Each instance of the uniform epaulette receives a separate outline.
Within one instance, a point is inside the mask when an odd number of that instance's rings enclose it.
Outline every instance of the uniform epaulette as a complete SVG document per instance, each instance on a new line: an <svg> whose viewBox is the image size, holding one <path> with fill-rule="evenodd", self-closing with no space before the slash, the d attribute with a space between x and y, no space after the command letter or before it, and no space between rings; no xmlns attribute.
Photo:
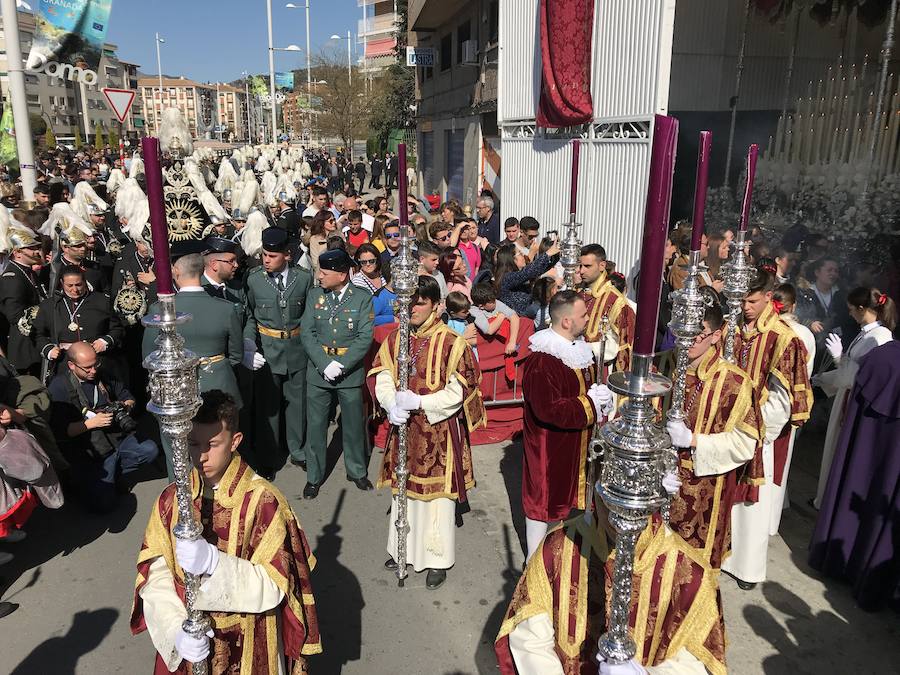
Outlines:
<svg viewBox="0 0 900 675"><path fill-rule="evenodd" d="M254 267L250 269L247 276L249 277L255 274L258 274L264 271L264 267L261 265Z"/></svg>
<svg viewBox="0 0 900 675"><path fill-rule="evenodd" d="M16 276L15 272L9 271L2 273L2 277L12 277Z"/></svg>

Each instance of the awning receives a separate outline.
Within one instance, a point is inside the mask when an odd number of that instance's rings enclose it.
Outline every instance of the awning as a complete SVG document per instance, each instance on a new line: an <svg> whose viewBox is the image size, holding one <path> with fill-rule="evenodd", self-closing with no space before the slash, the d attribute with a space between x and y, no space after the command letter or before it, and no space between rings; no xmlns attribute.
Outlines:
<svg viewBox="0 0 900 675"><path fill-rule="evenodd" d="M390 38L368 41L365 48L365 58L371 58L393 54L396 48L397 43L396 38L390 36Z"/></svg>

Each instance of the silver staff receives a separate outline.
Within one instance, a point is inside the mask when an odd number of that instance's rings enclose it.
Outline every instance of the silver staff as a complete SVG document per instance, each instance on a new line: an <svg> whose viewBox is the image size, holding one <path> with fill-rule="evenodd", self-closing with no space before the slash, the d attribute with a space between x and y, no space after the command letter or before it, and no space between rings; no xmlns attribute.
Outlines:
<svg viewBox="0 0 900 675"><path fill-rule="evenodd" d="M729 259L722 267L724 279L723 292L727 299L729 311L724 353L725 359L735 364L734 346L736 334L742 313L742 302L748 291L751 279L755 273L746 251L751 242L746 239L746 231L739 230L731 244L732 253Z"/></svg>
<svg viewBox="0 0 900 675"><path fill-rule="evenodd" d="M146 316L141 320L145 326L159 328L159 333L155 341L158 348L145 359L144 366L149 372L149 386L152 400L146 408L157 417L161 431L171 447L176 489L178 516L177 523L173 530L175 537L182 540L196 540L202 538L202 527L194 513L191 484L192 465L187 446L187 438L195 415L201 403L198 381L198 357L184 348L184 340L177 332L176 327L190 320L190 315L175 313L175 294L160 294L158 298L161 309L160 315ZM209 617L194 608L200 582L200 576L185 573L185 602L187 617L182 625L183 631L196 638L203 638L211 627ZM207 675L206 661L192 664L192 675Z"/></svg>
<svg viewBox="0 0 900 675"><path fill-rule="evenodd" d="M594 488L596 463L603 455L602 425L600 419L600 411L597 411L597 417L592 432L592 437L588 445L587 454L585 505L585 510L590 510ZM603 371L609 324L608 314L604 314L601 319L600 326L599 355L596 359L596 365L597 371L595 380L597 384L605 384Z"/></svg>
<svg viewBox="0 0 900 675"><path fill-rule="evenodd" d="M609 510L609 520L617 532L616 551L607 631L599 640L599 653L610 663L625 663L635 656L636 645L629 631L629 616L631 603L635 545L650 516L666 504L669 498L661 483L668 464L665 456L671 449L670 436L655 423L656 412L651 399L666 395L672 386L670 380L650 372L652 355L632 354L631 372L617 372L609 376L608 385L613 392L628 398L620 410L621 416L602 426L601 433L605 450L598 493Z"/></svg>
<svg viewBox="0 0 900 675"><path fill-rule="evenodd" d="M686 375L689 363L688 352L694 343L696 336L701 334L703 329L702 321L705 309L705 295L700 291L699 278L701 270L700 251L690 251L688 263L685 267L687 275L682 289L674 291L669 296L672 303L672 312L669 326L676 339L676 363L673 380L673 389L670 406L667 416L671 421L685 421L684 407ZM669 464L668 470L677 470L677 455L674 448L666 458ZM663 509L663 518L668 521L668 501Z"/></svg>
<svg viewBox="0 0 900 675"><path fill-rule="evenodd" d="M400 251L393 261L391 267L394 290L397 295L397 305L396 314L399 319L398 392L409 388L410 359L410 310L413 296L418 288L418 264L413 256L408 227L407 204L406 152L405 144L398 144L398 174L400 178ZM403 587L407 575L406 566L407 535L410 529L407 517L408 443L408 423L398 426L398 449L395 470L397 481L397 517L395 524L397 535L397 570L398 586Z"/></svg>
<svg viewBox="0 0 900 675"><path fill-rule="evenodd" d="M575 276L580 262L581 240L578 234L578 228L583 226L575 221L575 215L573 212L566 226L566 233L564 241L560 244L560 259L564 272L564 289L573 289L575 286Z"/></svg>

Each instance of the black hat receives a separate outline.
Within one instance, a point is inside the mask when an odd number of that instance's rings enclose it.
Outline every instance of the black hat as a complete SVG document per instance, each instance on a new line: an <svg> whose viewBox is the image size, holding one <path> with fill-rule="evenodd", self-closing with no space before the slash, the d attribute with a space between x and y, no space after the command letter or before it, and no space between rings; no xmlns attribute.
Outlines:
<svg viewBox="0 0 900 675"><path fill-rule="evenodd" d="M203 254L217 253L237 253L239 245L235 242L225 238L213 235L208 235L203 241L204 247Z"/></svg>
<svg viewBox="0 0 900 675"><path fill-rule="evenodd" d="M322 253L319 257L319 269L341 272L347 272L351 269L353 262L350 256L343 249L334 249Z"/></svg>
<svg viewBox="0 0 900 675"><path fill-rule="evenodd" d="M174 242L171 246L170 253L170 258L173 263L178 259L187 255L204 253L206 246L204 241L200 240L192 239Z"/></svg>
<svg viewBox="0 0 900 675"><path fill-rule="evenodd" d="M277 227L269 227L262 231L262 244L263 250L271 252L286 252L288 241L288 235L286 231Z"/></svg>

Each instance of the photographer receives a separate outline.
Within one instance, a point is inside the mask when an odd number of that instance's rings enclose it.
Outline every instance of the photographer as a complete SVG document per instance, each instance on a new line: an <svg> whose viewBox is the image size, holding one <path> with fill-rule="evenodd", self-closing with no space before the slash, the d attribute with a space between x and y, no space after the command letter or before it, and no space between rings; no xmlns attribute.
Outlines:
<svg viewBox="0 0 900 675"><path fill-rule="evenodd" d="M52 401L52 426L61 449L71 463L83 501L89 509L99 512L108 512L116 506L116 478L153 461L159 452L156 444L150 440L139 441L133 432L137 426L130 413L135 403L134 398L121 383L99 372L100 360L92 345L78 341L70 346L67 353L66 368L52 380L49 389Z"/></svg>

